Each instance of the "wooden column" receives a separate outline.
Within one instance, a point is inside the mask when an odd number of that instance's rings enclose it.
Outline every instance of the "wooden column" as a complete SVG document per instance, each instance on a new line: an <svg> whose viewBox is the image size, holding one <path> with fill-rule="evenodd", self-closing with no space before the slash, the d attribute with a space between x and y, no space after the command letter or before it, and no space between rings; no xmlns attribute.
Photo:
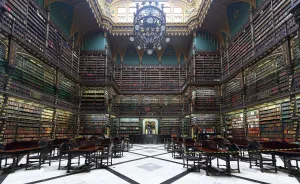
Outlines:
<svg viewBox="0 0 300 184"><path fill-rule="evenodd" d="M15 41L13 40L12 36L9 36L8 54L8 59L7 57L10 66L13 66L13 68L9 70L6 67L6 72L8 76L4 82L4 88L3 88L5 92L9 89L11 80L12 80L12 75L11 75L14 69L15 62L16 46L17 46ZM2 106L0 109L0 124L1 122L0 129L0 134L4 135L3 134L4 128L6 124L6 119L4 116L5 109L8 101L8 95L6 94L2 96L4 97L3 100Z"/></svg>
<svg viewBox="0 0 300 184"><path fill-rule="evenodd" d="M294 4L293 0L291 0L291 3L292 7L290 11L290 13L292 13L294 17L295 21L298 26L298 44L300 44L300 1L298 1L295 3Z"/></svg>
<svg viewBox="0 0 300 184"><path fill-rule="evenodd" d="M56 82L55 91L55 99L53 111L52 123L51 138L54 139L56 135L56 131L54 130L56 130L57 116L57 108L58 96L60 85L59 85L61 78L60 80L59 70L60 69L56 68L56 79L55 84Z"/></svg>
<svg viewBox="0 0 300 184"><path fill-rule="evenodd" d="M251 35L252 49L254 50L252 51L253 53L252 52L253 56L255 52L255 38L254 31L253 16L253 9L254 8L250 7L250 21Z"/></svg>

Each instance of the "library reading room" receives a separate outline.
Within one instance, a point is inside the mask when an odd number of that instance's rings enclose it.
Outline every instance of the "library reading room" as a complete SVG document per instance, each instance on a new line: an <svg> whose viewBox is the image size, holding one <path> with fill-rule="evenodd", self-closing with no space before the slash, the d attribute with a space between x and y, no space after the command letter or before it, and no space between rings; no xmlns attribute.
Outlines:
<svg viewBox="0 0 300 184"><path fill-rule="evenodd" d="M0 184L100 184L201 184L300 184L300 92L300 0L0 0Z"/></svg>

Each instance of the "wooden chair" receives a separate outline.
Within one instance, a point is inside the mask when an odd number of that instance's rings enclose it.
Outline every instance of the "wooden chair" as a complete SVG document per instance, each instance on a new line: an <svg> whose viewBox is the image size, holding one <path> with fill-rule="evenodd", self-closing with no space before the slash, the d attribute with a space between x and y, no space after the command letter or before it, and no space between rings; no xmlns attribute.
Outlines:
<svg viewBox="0 0 300 184"><path fill-rule="evenodd" d="M228 151L235 152L237 152L232 154L229 156L218 156L217 159L217 166L219 169L219 166L226 166L224 165L220 165L219 163L219 159L226 161L224 162L237 162L237 169L235 169L229 168L232 170L237 170L240 174L240 168L239 164L240 156L240 151L239 147L235 144L233 144L228 147ZM229 163L225 163L227 164Z"/></svg>
<svg viewBox="0 0 300 184"><path fill-rule="evenodd" d="M5 162L4 167L8 165L7 163L7 159L10 158L8 155L0 155L0 170L2 167L2 160L5 159ZM0 144L0 150L4 150L4 144Z"/></svg>
<svg viewBox="0 0 300 184"><path fill-rule="evenodd" d="M39 147L42 147L40 151L40 152L37 153L37 155L30 156L30 153L27 154L26 164L26 168L25 169L27 170L29 165L32 163L38 162L38 166L40 170L42 163L44 164L46 160L50 161L48 163L50 167L51 165L52 148L52 144L50 142L42 141L40 142L39 143Z"/></svg>
<svg viewBox="0 0 300 184"><path fill-rule="evenodd" d="M177 158L182 158L182 148L180 144L175 144L173 141L172 152L172 156L174 159Z"/></svg>
<svg viewBox="0 0 300 184"><path fill-rule="evenodd" d="M124 150L125 152L125 144L123 139L120 144L115 144L114 146L113 153L114 151L114 156L117 157L122 157L123 155Z"/></svg>
<svg viewBox="0 0 300 184"><path fill-rule="evenodd" d="M108 149L108 150L105 151L105 150L101 152L102 153L95 156L96 162L96 168L98 168L99 164L98 160L100 160L100 165L101 167L106 166L107 166L107 167L112 165L112 156L114 144L112 143L111 143Z"/></svg>
<svg viewBox="0 0 300 184"><path fill-rule="evenodd" d="M259 151L259 143L257 142L252 142L254 143L250 143L248 147L248 151L250 166L251 169L252 167L252 162L255 161L255 166L259 166L261 170L261 172L264 172L264 167L262 166L266 165L273 166L276 174L277 172L277 168L275 155L272 154L272 158L269 158L263 157L261 151Z"/></svg>
<svg viewBox="0 0 300 184"><path fill-rule="evenodd" d="M63 159L67 159L68 157L68 151L72 148L70 147L74 147L71 145L71 146L66 143L61 143L63 144L59 147L58 152L58 159L59 163L58 170L60 170L61 166L61 160ZM78 167L80 164L80 155L76 155L78 156L73 156L73 158L78 157Z"/></svg>
<svg viewBox="0 0 300 184"><path fill-rule="evenodd" d="M183 163L183 167L187 166L187 170L189 170L189 161L192 162L193 162L193 169L195 169L197 165L197 171L198 169L200 173L200 166L201 160L202 160L200 156L195 156L195 153L188 152L192 150L187 150L184 144L182 144L182 153Z"/></svg>

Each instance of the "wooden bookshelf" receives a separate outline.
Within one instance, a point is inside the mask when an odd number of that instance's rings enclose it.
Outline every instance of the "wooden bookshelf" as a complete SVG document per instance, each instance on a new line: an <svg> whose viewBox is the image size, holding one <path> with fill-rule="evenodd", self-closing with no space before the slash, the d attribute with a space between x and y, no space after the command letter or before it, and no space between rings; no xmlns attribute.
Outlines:
<svg viewBox="0 0 300 184"><path fill-rule="evenodd" d="M282 53L282 48L278 47L269 57L264 58L258 62L247 69L245 71L246 98L245 101L246 104L251 104L251 103L269 99L275 96L280 95L286 94L290 93L290 89L292 78L290 75L289 67L286 62Z"/></svg>
<svg viewBox="0 0 300 184"><path fill-rule="evenodd" d="M165 135L171 135L172 137L181 136L181 123L180 119L176 118L162 118L161 121L160 130L160 134Z"/></svg>
<svg viewBox="0 0 300 184"><path fill-rule="evenodd" d="M42 140L51 138L52 122L53 109L46 108L44 105L39 104L26 101L19 99L13 98L9 98L8 102L5 109L5 115L7 118L3 133L4 137L3 142L10 142L14 140Z"/></svg>
<svg viewBox="0 0 300 184"><path fill-rule="evenodd" d="M63 110L57 109L56 112L56 117L55 134L55 138L59 139L60 138L73 138L76 134L77 128L77 124L76 126L77 119L76 115L70 112Z"/></svg>
<svg viewBox="0 0 300 184"><path fill-rule="evenodd" d="M197 52L195 56L195 73L195 81L220 81L221 79L221 68L220 53L218 52Z"/></svg>
<svg viewBox="0 0 300 184"><path fill-rule="evenodd" d="M257 109L249 109L246 114L247 115L246 120L247 118L248 130L248 138L252 139L253 140L260 140L260 131L259 114L259 110Z"/></svg>
<svg viewBox="0 0 300 184"><path fill-rule="evenodd" d="M293 113L291 107L291 103L289 99L287 99L287 100L281 103L281 119L283 126L284 141L289 142L294 142L295 140L295 128L293 120L291 118Z"/></svg>
<svg viewBox="0 0 300 184"><path fill-rule="evenodd" d="M205 111L219 111L221 103L219 95L219 88L217 87L200 87L202 88L197 88L193 93L192 102L193 100L193 110L194 112Z"/></svg>
<svg viewBox="0 0 300 184"><path fill-rule="evenodd" d="M239 75L238 75L223 85L222 92L222 109L230 108L235 107L241 106L243 102L243 92L242 79L239 73Z"/></svg>
<svg viewBox="0 0 300 184"><path fill-rule="evenodd" d="M124 137L129 137L129 135L136 134L140 134L140 127L139 118L120 118L119 123L119 136Z"/></svg>
<svg viewBox="0 0 300 184"><path fill-rule="evenodd" d="M7 77L7 75L5 69L6 61L2 58L0 58L0 91L3 91L4 89L4 85L6 81Z"/></svg>
<svg viewBox="0 0 300 184"><path fill-rule="evenodd" d="M205 135L211 138L212 137L216 137L219 133L220 135L220 116L215 114L194 114L192 117L192 125L197 127L198 135L198 136L200 135L204 136Z"/></svg>
<svg viewBox="0 0 300 184"><path fill-rule="evenodd" d="M49 140L53 137L51 137L52 130L54 126L53 117L53 109L51 108L47 108L49 109L42 109L41 114L41 120L40 135L40 139L43 140Z"/></svg>
<svg viewBox="0 0 300 184"><path fill-rule="evenodd" d="M283 125L282 127L280 104L273 104L275 105L271 105L264 107L260 108L259 111L260 130L261 138L262 141L282 141L283 137Z"/></svg>
<svg viewBox="0 0 300 184"><path fill-rule="evenodd" d="M243 111L235 111L225 115L225 120L227 128L226 127L227 132L227 136L231 136L234 138L245 138L246 136L246 131L244 121L244 116Z"/></svg>
<svg viewBox="0 0 300 184"><path fill-rule="evenodd" d="M296 32L297 25L295 23L293 19L292 14L288 13L291 7L291 1L287 0L278 1L276 0L269 0L264 2L262 6L256 8L254 11L252 22L249 20L233 38L230 41L227 48L221 51L222 65L223 74L223 78L226 79L231 76L235 75L235 72L244 67L244 64L248 64L254 57L263 54L270 51L269 49L273 47L280 42L283 38ZM251 29L253 24L253 34L252 36ZM255 44L253 49L252 44ZM254 40L251 39L253 35Z"/></svg>
<svg viewBox="0 0 300 184"><path fill-rule="evenodd" d="M79 103L79 85L74 82L68 78L63 75L64 74L59 74L60 76L59 75L60 80L58 94L58 99L60 99L76 105Z"/></svg>
<svg viewBox="0 0 300 184"><path fill-rule="evenodd" d="M190 118L183 118L182 121L182 135L186 137L189 137L190 135L190 127L191 129L190 124Z"/></svg>
<svg viewBox="0 0 300 184"><path fill-rule="evenodd" d="M109 125L109 118L107 115L99 114L91 114L87 115L81 115L80 118L80 128L84 130L80 131L79 135L90 136L102 136L102 135L107 133L106 130L106 129Z"/></svg>
<svg viewBox="0 0 300 184"><path fill-rule="evenodd" d="M79 73L83 81L104 81L106 78L106 67L107 69L106 62L106 57L104 51L102 54L96 55L82 54L80 58L80 68Z"/></svg>
<svg viewBox="0 0 300 184"><path fill-rule="evenodd" d="M103 112L107 110L107 108L105 104L105 97L106 89L104 88L85 88L82 90L81 105L81 112L86 113L93 111L99 112Z"/></svg>
<svg viewBox="0 0 300 184"><path fill-rule="evenodd" d="M119 133L119 118L114 118L112 119L111 130L110 128L111 134L110 132L111 136L112 137L117 137Z"/></svg>

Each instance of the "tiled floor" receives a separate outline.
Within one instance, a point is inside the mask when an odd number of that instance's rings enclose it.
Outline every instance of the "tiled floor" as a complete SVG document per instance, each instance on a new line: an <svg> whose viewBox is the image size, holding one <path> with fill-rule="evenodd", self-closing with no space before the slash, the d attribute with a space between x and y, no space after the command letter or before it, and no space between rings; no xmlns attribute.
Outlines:
<svg viewBox="0 0 300 184"><path fill-rule="evenodd" d="M168 153L164 150L163 145L135 145L129 152L125 152L123 158L113 158L113 165L108 169L92 169L89 173L85 172L66 174L66 169L58 170L58 161L53 161L51 166L44 164L40 170L36 169L27 170L21 169L16 171L6 177L3 183L8 184L38 183L55 184L86 184L99 183L116 184L131 183L154 184L164 183L187 184L197 184L201 183L210 184L245 184L256 183L287 184L294 184L299 183L296 177L289 177L285 171L281 170L276 174L276 173L269 172L261 173L258 168L249 169L249 163L240 161L241 173L233 172L232 176L229 176L218 174L211 176L206 176L203 169L199 172L187 172L185 167L183 168L181 159L173 159L170 153ZM284 165L280 158L277 158L278 162L278 165ZM216 160L212 160L214 167L216 164ZM23 158L19 163L24 163L25 159ZM232 163L232 168L236 167L236 164ZM61 164L66 165L66 160Z"/></svg>

